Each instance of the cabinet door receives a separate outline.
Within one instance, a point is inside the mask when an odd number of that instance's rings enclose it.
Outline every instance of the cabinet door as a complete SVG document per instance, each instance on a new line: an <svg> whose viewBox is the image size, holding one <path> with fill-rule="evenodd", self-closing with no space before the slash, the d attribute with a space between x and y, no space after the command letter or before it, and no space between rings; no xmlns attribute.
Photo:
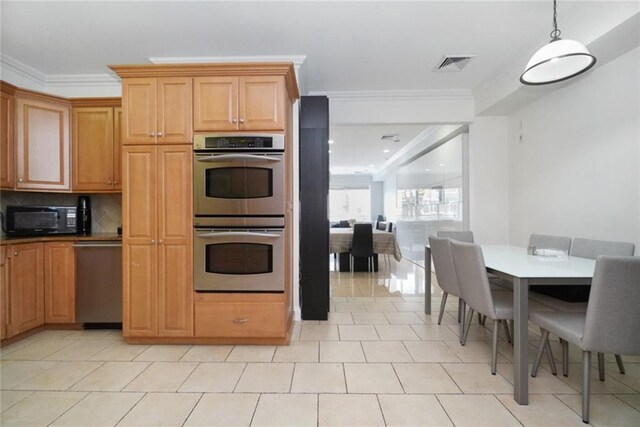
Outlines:
<svg viewBox="0 0 640 427"><path fill-rule="evenodd" d="M192 78L159 78L157 83L158 89L158 116L157 141L161 144L192 143Z"/></svg>
<svg viewBox="0 0 640 427"><path fill-rule="evenodd" d="M62 323L75 323L75 251L73 246L73 242L49 242L44 244L44 269L45 323L59 324Z"/></svg>
<svg viewBox="0 0 640 427"><path fill-rule="evenodd" d="M7 246L0 246L0 339L4 339L7 338L7 311L9 298L8 279L8 275Z"/></svg>
<svg viewBox="0 0 640 427"><path fill-rule="evenodd" d="M116 107L114 111L113 149L113 189L119 191L122 189L121 178L121 159L122 153L121 149L122 145L122 108Z"/></svg>
<svg viewBox="0 0 640 427"><path fill-rule="evenodd" d="M156 99L157 97L157 79L153 78L131 78L129 79L124 79L122 85L122 93L123 123L122 143L126 145L133 144L152 144L156 143L157 119Z"/></svg>
<svg viewBox="0 0 640 427"><path fill-rule="evenodd" d="M113 107L94 107L90 108L73 108L73 191L109 191L113 189L114 127Z"/></svg>
<svg viewBox="0 0 640 427"><path fill-rule="evenodd" d="M17 171L17 178L16 189L49 190L65 191L70 189L69 169L70 159L69 132L69 117L70 109L67 105L50 102L17 97L16 102L17 143L16 147Z"/></svg>
<svg viewBox="0 0 640 427"><path fill-rule="evenodd" d="M10 289L8 335L12 336L44 324L44 288L43 243L24 243L10 246L10 276L9 285Z"/></svg>
<svg viewBox="0 0 640 427"><path fill-rule="evenodd" d="M193 336L193 295L192 270L192 163L191 146L163 146L158 148L158 218L159 242L158 310L159 336Z"/></svg>
<svg viewBox="0 0 640 427"><path fill-rule="evenodd" d="M198 77L194 79L194 127L196 131L234 130L238 129L238 77Z"/></svg>
<svg viewBox="0 0 640 427"><path fill-rule="evenodd" d="M14 122L14 102L13 97L4 93L0 93L0 188L7 189L13 189L14 185L14 140L13 136Z"/></svg>
<svg viewBox="0 0 640 427"><path fill-rule="evenodd" d="M157 336L157 228L157 214L156 191L157 186L156 159L156 148L152 146L128 147L124 146L122 159L123 199L122 219L123 223L123 335L127 337L132 336Z"/></svg>
<svg viewBox="0 0 640 427"><path fill-rule="evenodd" d="M285 100L284 77L274 76L253 76L249 77L240 77L239 84L239 130L284 130L284 108Z"/></svg>

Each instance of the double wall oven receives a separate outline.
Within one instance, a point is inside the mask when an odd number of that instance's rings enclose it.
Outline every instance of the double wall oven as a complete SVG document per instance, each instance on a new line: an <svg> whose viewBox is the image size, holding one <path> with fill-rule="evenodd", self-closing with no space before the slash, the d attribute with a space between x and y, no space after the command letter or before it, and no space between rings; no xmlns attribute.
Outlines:
<svg viewBox="0 0 640 427"><path fill-rule="evenodd" d="M246 134L195 134L194 141L194 286L196 291L205 292L284 292L285 239L284 234L285 184L284 134Z"/></svg>

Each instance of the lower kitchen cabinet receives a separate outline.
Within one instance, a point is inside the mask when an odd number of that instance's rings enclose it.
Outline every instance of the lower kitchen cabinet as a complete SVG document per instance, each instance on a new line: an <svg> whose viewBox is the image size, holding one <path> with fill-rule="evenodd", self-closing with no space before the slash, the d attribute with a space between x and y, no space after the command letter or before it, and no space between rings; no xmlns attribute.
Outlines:
<svg viewBox="0 0 640 427"><path fill-rule="evenodd" d="M9 275L7 306L7 338L44 324L44 243L24 243L8 246Z"/></svg>
<svg viewBox="0 0 640 427"><path fill-rule="evenodd" d="M7 314L8 290L8 273L7 246L0 246L0 339L5 339L7 336Z"/></svg>
<svg viewBox="0 0 640 427"><path fill-rule="evenodd" d="M195 307L196 337L265 337L274 338L279 337L284 338L286 334L285 328L286 324L284 302L209 302L197 301Z"/></svg>
<svg viewBox="0 0 640 427"><path fill-rule="evenodd" d="M123 336L128 337L193 337L192 233L192 146L178 145L161 146L127 146L123 148L122 166L123 190Z"/></svg>
<svg viewBox="0 0 640 427"><path fill-rule="evenodd" d="M49 242L44 244L44 271L45 323L50 324L54 324L75 323L75 311L75 251L73 242Z"/></svg>

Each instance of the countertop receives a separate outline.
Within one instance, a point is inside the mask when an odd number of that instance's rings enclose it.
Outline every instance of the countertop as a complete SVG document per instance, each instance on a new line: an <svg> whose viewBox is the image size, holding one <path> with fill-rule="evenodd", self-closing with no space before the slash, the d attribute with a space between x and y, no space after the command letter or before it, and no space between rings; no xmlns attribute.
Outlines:
<svg viewBox="0 0 640 427"><path fill-rule="evenodd" d="M89 235L60 235L38 236L31 236L13 237L3 236L0 240L0 245L5 245L23 243L45 242L66 241L121 241L122 237L116 233L93 233Z"/></svg>

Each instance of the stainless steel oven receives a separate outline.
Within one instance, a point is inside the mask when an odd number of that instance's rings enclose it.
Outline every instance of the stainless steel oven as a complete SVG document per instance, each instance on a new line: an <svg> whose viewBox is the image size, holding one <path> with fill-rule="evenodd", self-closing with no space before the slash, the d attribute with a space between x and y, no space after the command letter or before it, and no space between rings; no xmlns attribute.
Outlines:
<svg viewBox="0 0 640 427"><path fill-rule="evenodd" d="M232 227L233 219L219 221L211 219L208 226L202 226L194 229L194 288L198 292L284 292L285 239L283 218L248 218L242 221L243 227Z"/></svg>
<svg viewBox="0 0 640 427"><path fill-rule="evenodd" d="M285 171L284 134L197 134L194 138L194 216L264 216L284 215L285 203Z"/></svg>

